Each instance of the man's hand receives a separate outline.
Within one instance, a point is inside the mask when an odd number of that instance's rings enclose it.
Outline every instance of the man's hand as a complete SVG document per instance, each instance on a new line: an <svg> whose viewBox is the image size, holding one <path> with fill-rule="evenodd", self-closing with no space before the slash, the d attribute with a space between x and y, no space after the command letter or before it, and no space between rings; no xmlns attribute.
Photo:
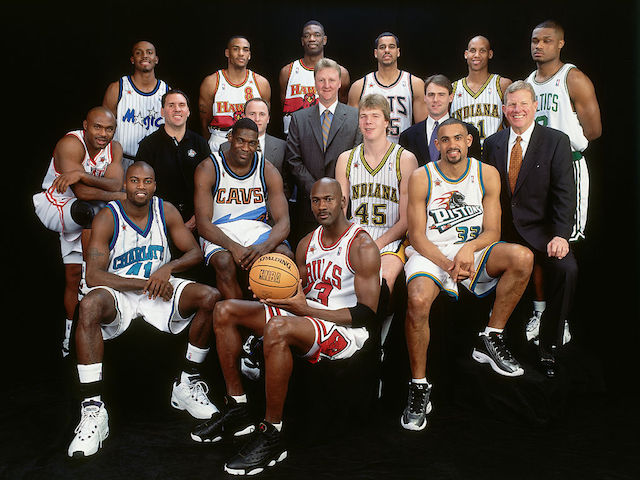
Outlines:
<svg viewBox="0 0 640 480"><path fill-rule="evenodd" d="M173 293L173 287L169 281L171 274L171 270L167 265L163 265L152 274L145 285L142 293L147 293L149 299L155 299L159 296L166 301L171 300Z"/></svg>
<svg viewBox="0 0 640 480"><path fill-rule="evenodd" d="M261 302L287 311L297 316L303 316L306 314L308 306L302 286L302 280L300 280L298 286L297 292L291 297L284 299L263 299Z"/></svg>
<svg viewBox="0 0 640 480"><path fill-rule="evenodd" d="M469 245L465 243L453 259L453 266L448 271L452 279L456 282L462 281L467 278L471 277L475 274L474 263L474 249Z"/></svg>
<svg viewBox="0 0 640 480"><path fill-rule="evenodd" d="M245 247L238 245L231 250L231 252L235 262L244 270L249 270L255 261L263 255L270 252L263 242L260 244Z"/></svg>
<svg viewBox="0 0 640 480"><path fill-rule="evenodd" d="M74 170L61 174L55 178L52 184L52 188L56 190L60 193L64 193L70 186L79 182L85 173L85 170Z"/></svg>
<svg viewBox="0 0 640 480"><path fill-rule="evenodd" d="M559 259L563 258L568 254L569 250L569 244L567 240L561 237L556 236L552 238L550 242L547 245L547 252L549 257L555 257Z"/></svg>

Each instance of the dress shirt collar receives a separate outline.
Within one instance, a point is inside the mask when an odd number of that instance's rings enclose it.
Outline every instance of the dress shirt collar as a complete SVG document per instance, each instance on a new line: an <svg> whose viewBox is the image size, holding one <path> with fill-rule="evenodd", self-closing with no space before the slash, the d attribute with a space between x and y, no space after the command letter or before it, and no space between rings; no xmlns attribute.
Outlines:
<svg viewBox="0 0 640 480"><path fill-rule="evenodd" d="M434 124L436 120L434 119L430 116L428 116L426 120L426 127L427 137L428 141L430 141L432 132L433 132ZM449 113L445 113L445 115L439 119L438 120L438 125L442 124L445 121L450 118Z"/></svg>
<svg viewBox="0 0 640 480"><path fill-rule="evenodd" d="M322 117L323 114L325 110L329 110L332 114L333 115L335 115L335 111L337 107L338 102L337 98L336 100L332 105L328 107L324 107L321 103L318 103L320 116Z"/></svg>
<svg viewBox="0 0 640 480"><path fill-rule="evenodd" d="M528 145L532 133L535 126L535 122L531 122L533 123L521 134L516 134L511 127L510 129L509 142L509 146L513 146L515 143L517 137L519 136L522 138L521 145L524 144ZM524 145L523 148L524 150Z"/></svg>

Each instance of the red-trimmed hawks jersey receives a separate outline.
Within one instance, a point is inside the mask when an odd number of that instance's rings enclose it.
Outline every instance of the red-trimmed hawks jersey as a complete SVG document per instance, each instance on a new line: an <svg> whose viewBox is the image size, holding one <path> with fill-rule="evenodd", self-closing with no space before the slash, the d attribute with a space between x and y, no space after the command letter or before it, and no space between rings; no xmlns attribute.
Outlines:
<svg viewBox="0 0 640 480"><path fill-rule="evenodd" d="M237 120L242 118L245 104L249 99L261 97L257 84L254 71L247 69L245 78L243 82L239 84L234 84L227 78L225 70L218 70L218 84L213 103L213 116L209 126L216 129L226 130L230 129Z"/></svg>
<svg viewBox="0 0 640 480"><path fill-rule="evenodd" d="M284 115L283 119L285 135L287 133L290 121L290 116L293 112L318 104L318 96L316 93L314 75L314 67L305 66L301 58L291 63L289 72L289 76L285 94L283 110Z"/></svg>

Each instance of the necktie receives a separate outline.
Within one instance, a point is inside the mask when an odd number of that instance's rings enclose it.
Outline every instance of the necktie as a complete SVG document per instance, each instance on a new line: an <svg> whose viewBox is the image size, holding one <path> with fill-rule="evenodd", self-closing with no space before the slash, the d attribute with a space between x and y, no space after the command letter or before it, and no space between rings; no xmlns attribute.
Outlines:
<svg viewBox="0 0 640 480"><path fill-rule="evenodd" d="M517 136L515 145L513 146L510 157L509 166L509 170L508 175L510 188L512 193L514 191L518 176L522 163L522 148L520 144L521 140L522 140L521 136Z"/></svg>
<svg viewBox="0 0 640 480"><path fill-rule="evenodd" d="M435 121L434 124L431 135L429 144L429 148L430 160L434 162L438 160L439 156L439 152L435 144L435 140L437 136L438 122L439 121Z"/></svg>
<svg viewBox="0 0 640 480"><path fill-rule="evenodd" d="M329 133L333 115L328 109L323 112L322 117L323 117L322 122L323 151L324 150L326 151Z"/></svg>

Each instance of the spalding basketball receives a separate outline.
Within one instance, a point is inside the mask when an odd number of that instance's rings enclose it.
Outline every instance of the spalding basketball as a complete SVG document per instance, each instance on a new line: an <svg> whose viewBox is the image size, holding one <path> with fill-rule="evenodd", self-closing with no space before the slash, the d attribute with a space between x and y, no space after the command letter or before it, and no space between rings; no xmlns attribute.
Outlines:
<svg viewBox="0 0 640 480"><path fill-rule="evenodd" d="M290 258L283 254L275 253L271 253L262 256L255 261L250 270L249 275L249 283L252 291L259 299L282 299L290 297L297 291L299 280L299 272L296 265Z"/></svg>

